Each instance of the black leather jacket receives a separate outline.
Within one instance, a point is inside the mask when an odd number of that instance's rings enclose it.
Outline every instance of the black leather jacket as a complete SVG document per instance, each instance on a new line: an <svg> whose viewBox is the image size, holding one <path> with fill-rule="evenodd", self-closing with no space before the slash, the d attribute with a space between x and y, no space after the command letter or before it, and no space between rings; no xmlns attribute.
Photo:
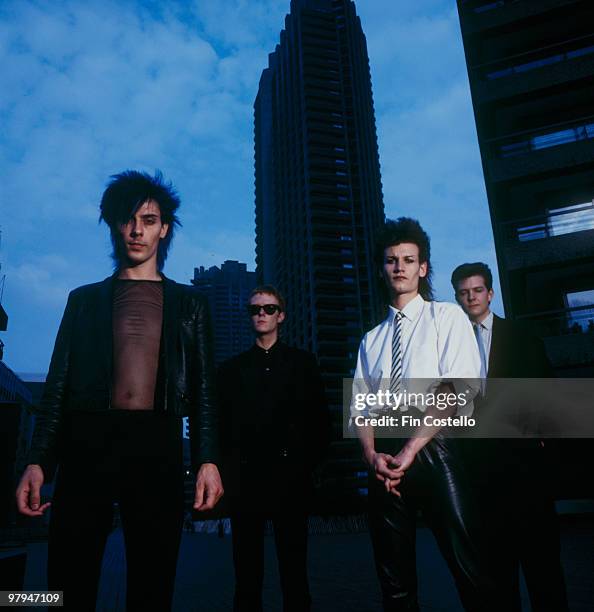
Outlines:
<svg viewBox="0 0 594 612"><path fill-rule="evenodd" d="M102 411L110 408L113 349L112 325L113 283L115 275L100 282L80 287L70 293L57 337L44 390L36 420L28 463L41 465L47 482L51 479L56 465L60 459L60 431L65 412L80 410ZM189 416L192 462L195 469L203 462L219 463L218 411L215 398L211 324L207 299L190 286L182 285L163 277L163 323L155 399L155 408L179 417Z"/></svg>

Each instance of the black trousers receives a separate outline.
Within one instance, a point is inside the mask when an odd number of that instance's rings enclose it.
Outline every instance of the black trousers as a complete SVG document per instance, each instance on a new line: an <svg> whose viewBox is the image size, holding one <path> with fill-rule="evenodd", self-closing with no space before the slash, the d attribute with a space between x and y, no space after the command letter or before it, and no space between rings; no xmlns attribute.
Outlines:
<svg viewBox="0 0 594 612"><path fill-rule="evenodd" d="M502 610L496 599L496 586L487 569L485 543L476 508L470 495L465 472L454 440L435 437L418 453L414 463L406 473L400 487L402 498L386 492L383 484L370 473L369 488L369 522L377 572L381 585L384 611L418 611L416 563L416 521L418 509L422 511L425 520L432 531L453 576L464 608L471 611ZM398 452L393 448L387 449L384 442L384 452Z"/></svg>
<svg viewBox="0 0 594 612"><path fill-rule="evenodd" d="M248 511L234 513L231 518L233 549L233 556L236 583L235 587L234 612L262 612L262 592L264 569L264 530L266 518L271 517L273 527L283 599L283 612L306 612L310 610L311 602L307 573L307 513L303 511L278 510L272 514L268 514Z"/></svg>
<svg viewBox="0 0 594 612"><path fill-rule="evenodd" d="M183 471L181 419L150 412L113 411L105 413L74 413L67 418L63 434L63 451L58 473L50 521L48 565L48 584L50 590L63 590L65 608L82 612L95 609L102 559L107 537L112 527L114 501L119 503L125 542L127 566L127 607L128 611L149 609L170 610L172 601L178 552L183 522Z"/></svg>
<svg viewBox="0 0 594 612"><path fill-rule="evenodd" d="M518 568L522 567L533 612L566 612L568 608L565 584L560 558L560 541L558 521L551 489L548 483L551 471L545 466L544 453L537 440L464 440L466 457L472 465L471 478L473 489L479 504L487 535L492 569L505 601L505 609L511 612L519 612L521 608Z"/></svg>

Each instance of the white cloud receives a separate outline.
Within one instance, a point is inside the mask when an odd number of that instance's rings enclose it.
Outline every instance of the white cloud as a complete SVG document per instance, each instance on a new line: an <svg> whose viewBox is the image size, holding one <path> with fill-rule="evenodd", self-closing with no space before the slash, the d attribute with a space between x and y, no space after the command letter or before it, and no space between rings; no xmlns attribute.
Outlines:
<svg viewBox="0 0 594 612"><path fill-rule="evenodd" d="M206 35L229 49L234 51L261 45L263 41L272 36L275 42L279 32L284 26L284 16L289 10L289 0L263 0L256 2L252 0L228 0L224 2L206 2L202 0L195 0L193 8L203 27Z"/></svg>
<svg viewBox="0 0 594 612"><path fill-rule="evenodd" d="M11 293L22 294L27 293L31 301L36 302L52 309L58 306L64 306L64 297L72 287L69 282L71 278L71 262L62 255L54 254L49 254L21 263L14 267L9 265L4 268L8 277L7 298Z"/></svg>
<svg viewBox="0 0 594 612"><path fill-rule="evenodd" d="M102 1L49 3L32 0L7 0L0 7L0 51L4 59L0 88L0 162L3 172L3 203L9 213L2 216L4 271L9 276L5 298L11 318L6 350L16 369L29 372L46 363L68 288L106 276L110 267L107 228L97 225L98 201L108 176L129 167L151 172L159 167L181 192L183 227L177 237L165 272L186 282L197 265L219 265L226 259L245 260L252 269L254 258L253 104L260 74L276 44L290 0L174 0L164 3ZM359 2L357 6L367 36L378 124L382 174L388 214L417 214L433 235L434 252L439 256L440 284L459 253L490 253L488 218L455 8L446 0Z"/></svg>

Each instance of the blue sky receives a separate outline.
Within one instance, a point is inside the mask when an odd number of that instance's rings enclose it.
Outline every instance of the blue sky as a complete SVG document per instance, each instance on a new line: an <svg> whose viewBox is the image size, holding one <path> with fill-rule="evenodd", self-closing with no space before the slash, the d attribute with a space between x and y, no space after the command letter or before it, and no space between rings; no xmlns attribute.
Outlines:
<svg viewBox="0 0 594 612"><path fill-rule="evenodd" d="M106 277L111 270L107 227L98 225L98 203L108 176L129 167L153 172L158 167L176 186L182 198L182 228L176 237L164 272L179 281L189 282L195 266L220 265L225 259L238 259L254 266L253 104L260 74L279 37L290 0L215 0L140 2L119 0L46 2L26 0L6 0L0 4L0 43L3 60L0 94L1 247L0 260L6 279L3 304L9 315L9 329L4 335L6 363L16 372L45 372L69 289ZM431 235L437 298L452 300L449 278L452 268L465 261L485 260L495 270L495 255L455 2L447 0L360 0L356 5L368 40L386 213L388 217L416 216ZM502 312L498 296L494 310Z"/></svg>

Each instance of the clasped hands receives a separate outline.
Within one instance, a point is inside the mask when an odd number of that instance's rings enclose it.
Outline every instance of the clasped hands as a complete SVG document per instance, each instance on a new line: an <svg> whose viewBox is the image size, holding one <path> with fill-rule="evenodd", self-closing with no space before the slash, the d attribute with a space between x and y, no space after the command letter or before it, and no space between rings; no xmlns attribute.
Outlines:
<svg viewBox="0 0 594 612"><path fill-rule="evenodd" d="M401 498L401 493L398 488L404 476L406 471L413 464L416 454L414 451L405 447L395 455L391 455L386 453L379 453L374 451L368 462L375 473L375 477L385 485L386 492L396 495Z"/></svg>

